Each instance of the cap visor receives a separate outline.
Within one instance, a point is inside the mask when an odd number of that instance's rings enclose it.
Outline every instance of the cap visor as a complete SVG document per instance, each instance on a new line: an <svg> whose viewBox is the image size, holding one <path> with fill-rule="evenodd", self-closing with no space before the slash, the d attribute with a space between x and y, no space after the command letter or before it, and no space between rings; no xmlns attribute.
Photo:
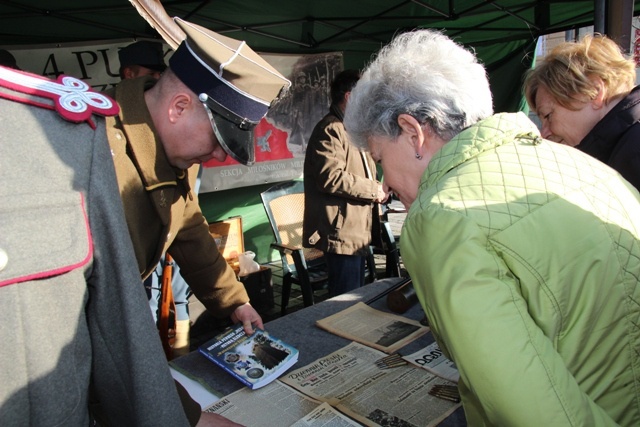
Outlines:
<svg viewBox="0 0 640 427"><path fill-rule="evenodd" d="M249 130L242 130L235 124L217 114L212 113L212 126L215 134L219 142L227 154L240 163L249 166L255 162L254 134L253 129Z"/></svg>

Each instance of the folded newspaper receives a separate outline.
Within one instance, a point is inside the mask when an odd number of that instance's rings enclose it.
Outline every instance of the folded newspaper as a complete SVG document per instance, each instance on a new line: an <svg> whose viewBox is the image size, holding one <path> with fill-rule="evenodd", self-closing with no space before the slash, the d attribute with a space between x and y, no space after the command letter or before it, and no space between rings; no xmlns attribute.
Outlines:
<svg viewBox="0 0 640 427"><path fill-rule="evenodd" d="M434 374L449 381L456 383L459 381L459 373L454 363L444 355L437 342L433 342L432 344L410 355L403 356L403 359L410 363L425 369Z"/></svg>
<svg viewBox="0 0 640 427"><path fill-rule="evenodd" d="M361 302L360 302L344 310L316 322L317 326L331 333L360 343L390 354L396 351L426 333L431 329L422 325L417 321L398 315L377 310Z"/></svg>
<svg viewBox="0 0 640 427"><path fill-rule="evenodd" d="M434 385L455 385L422 369L409 364L390 369L381 369L375 364L384 353L352 341L352 343L308 365L286 373L278 380L295 388L309 397L328 403L336 409L366 426L385 426L390 420L394 420L393 425L418 426L435 426L455 410L461 404L438 398L427 393Z"/></svg>

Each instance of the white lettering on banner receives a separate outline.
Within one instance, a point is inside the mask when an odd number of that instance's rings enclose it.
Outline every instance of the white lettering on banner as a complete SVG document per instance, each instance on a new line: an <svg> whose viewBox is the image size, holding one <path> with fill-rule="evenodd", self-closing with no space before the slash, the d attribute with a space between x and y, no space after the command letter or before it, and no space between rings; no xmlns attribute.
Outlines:
<svg viewBox="0 0 640 427"><path fill-rule="evenodd" d="M277 163L258 164L256 165L248 168L248 172L251 173L260 173L272 171L281 170L286 168L286 164L279 162Z"/></svg>
<svg viewBox="0 0 640 427"><path fill-rule="evenodd" d="M13 49L8 48L14 55L20 68L27 71L54 79L63 74L81 79L97 91L104 91L116 85L120 80L118 50L134 42L136 40L126 39L103 42L98 41L79 45L31 46L26 48L22 47ZM170 53L169 45L165 45L164 50Z"/></svg>
<svg viewBox="0 0 640 427"><path fill-rule="evenodd" d="M220 176L223 177L231 177L243 175L243 171L238 168L234 168L232 169L224 169L219 171Z"/></svg>

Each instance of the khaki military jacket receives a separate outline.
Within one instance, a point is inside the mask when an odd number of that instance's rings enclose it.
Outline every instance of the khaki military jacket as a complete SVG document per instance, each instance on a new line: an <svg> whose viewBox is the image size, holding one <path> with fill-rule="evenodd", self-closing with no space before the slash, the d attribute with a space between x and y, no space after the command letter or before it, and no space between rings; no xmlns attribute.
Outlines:
<svg viewBox="0 0 640 427"><path fill-rule="evenodd" d="M246 291L218 250L215 242L208 232L208 225L200 209L194 187L198 170L196 165L188 170L179 170L170 165L161 142L155 131L151 117L144 98L144 91L153 85L153 78L122 80L115 89L114 97L120 106L120 115L107 119L107 134L113 157L122 201L140 272L141 278L147 278L155 268L163 253L168 251L180 267L182 275L196 296L211 312L220 317L227 316L237 307L249 301Z"/></svg>

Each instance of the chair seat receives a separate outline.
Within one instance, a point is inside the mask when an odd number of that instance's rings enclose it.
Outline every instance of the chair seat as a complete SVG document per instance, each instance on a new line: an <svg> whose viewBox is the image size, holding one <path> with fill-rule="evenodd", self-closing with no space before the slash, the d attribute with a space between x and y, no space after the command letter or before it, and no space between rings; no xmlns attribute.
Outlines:
<svg viewBox="0 0 640 427"><path fill-rule="evenodd" d="M318 290L327 289L327 283L328 277L327 273L325 269L321 267L312 268L308 269L309 280L314 290L314 291Z"/></svg>

